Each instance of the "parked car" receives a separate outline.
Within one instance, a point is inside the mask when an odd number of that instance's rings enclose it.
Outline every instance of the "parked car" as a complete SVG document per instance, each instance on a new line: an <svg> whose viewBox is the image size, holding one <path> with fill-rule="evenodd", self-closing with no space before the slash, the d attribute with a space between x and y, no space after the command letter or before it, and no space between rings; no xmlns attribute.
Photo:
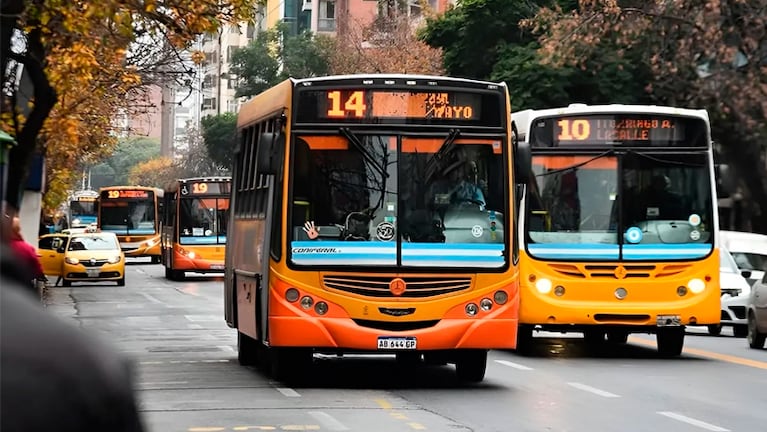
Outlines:
<svg viewBox="0 0 767 432"><path fill-rule="evenodd" d="M746 278L750 276L750 271L745 271L741 272L738 268L732 256L726 248L720 248L720 280L721 302L721 320L719 325L708 325L708 332L713 335L720 334L723 326L732 326L735 337L746 337L747 333L746 306L751 290Z"/></svg>
<svg viewBox="0 0 767 432"><path fill-rule="evenodd" d="M115 281L120 286L125 286L125 258L115 233L99 232L86 232L84 233L62 233L43 235L38 239L38 255L46 275L61 277L63 286L71 286L72 282L88 282Z"/></svg>
<svg viewBox="0 0 767 432"><path fill-rule="evenodd" d="M750 285L762 279L767 269L767 235L752 233L732 231L720 231L721 244L730 252L739 268L742 270L747 270L751 271L751 275L747 278Z"/></svg>
<svg viewBox="0 0 767 432"><path fill-rule="evenodd" d="M757 281L752 285L747 307L747 315L748 329L747 340L750 347L755 349L759 349L763 348L767 337L767 273L761 279Z"/></svg>

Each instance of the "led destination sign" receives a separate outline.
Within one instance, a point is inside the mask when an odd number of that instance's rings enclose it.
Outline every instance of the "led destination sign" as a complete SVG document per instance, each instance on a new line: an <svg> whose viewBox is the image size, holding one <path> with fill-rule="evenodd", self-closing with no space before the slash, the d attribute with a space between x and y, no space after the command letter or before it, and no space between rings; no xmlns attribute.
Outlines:
<svg viewBox="0 0 767 432"><path fill-rule="evenodd" d="M590 114L577 116L565 116L545 118L534 121L532 129L533 145L539 147L585 145L609 145L664 146L681 147L706 145L707 129L706 123L699 119L678 116L664 115L630 114Z"/></svg>
<svg viewBox="0 0 767 432"><path fill-rule="evenodd" d="M395 122L494 125L501 125L501 105L500 94L460 91L449 89L435 92L374 89L329 89L325 90L304 90L299 94L297 122L397 123Z"/></svg>
<svg viewBox="0 0 767 432"><path fill-rule="evenodd" d="M230 183L222 182L206 182L202 181L198 182L185 183L180 186L181 195L227 195L230 193L231 185Z"/></svg>
<svg viewBox="0 0 767 432"><path fill-rule="evenodd" d="M153 197L153 192L145 190L109 190L101 192L101 199L147 199Z"/></svg>

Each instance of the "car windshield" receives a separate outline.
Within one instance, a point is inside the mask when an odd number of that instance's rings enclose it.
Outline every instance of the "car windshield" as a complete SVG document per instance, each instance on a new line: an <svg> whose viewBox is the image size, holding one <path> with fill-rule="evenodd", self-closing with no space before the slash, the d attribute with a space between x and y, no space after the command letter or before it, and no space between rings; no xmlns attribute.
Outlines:
<svg viewBox="0 0 767 432"><path fill-rule="evenodd" d="M225 244L228 218L229 198L224 198L209 197L211 198L184 198L180 199L179 226L179 239L181 244Z"/></svg>
<svg viewBox="0 0 767 432"><path fill-rule="evenodd" d="M738 267L733 257L728 251L724 249L720 249L720 271L728 273L739 273Z"/></svg>
<svg viewBox="0 0 767 432"><path fill-rule="evenodd" d="M508 203L505 179L502 139L460 137L456 134L438 137L421 137L356 134L347 131L336 136L300 136L295 141L292 187L291 262L302 265L358 265L432 267L436 266L501 268L506 265L504 222Z"/></svg>
<svg viewBox="0 0 767 432"><path fill-rule="evenodd" d="M534 256L549 259L624 260L643 260L656 258L687 259L705 257L712 249L713 211L706 155L702 154L667 155L658 153L650 154L631 152L620 156L609 152L593 155L537 155L533 157L534 180L528 185L526 223L526 239L529 252Z"/></svg>
<svg viewBox="0 0 767 432"><path fill-rule="evenodd" d="M739 252L731 252L732 256L740 269L745 270L767 271L767 255L755 253Z"/></svg>
<svg viewBox="0 0 767 432"><path fill-rule="evenodd" d="M69 243L68 250L71 251L81 251L85 250L89 251L106 250L119 250L119 244L115 237L99 236L78 236L72 238Z"/></svg>

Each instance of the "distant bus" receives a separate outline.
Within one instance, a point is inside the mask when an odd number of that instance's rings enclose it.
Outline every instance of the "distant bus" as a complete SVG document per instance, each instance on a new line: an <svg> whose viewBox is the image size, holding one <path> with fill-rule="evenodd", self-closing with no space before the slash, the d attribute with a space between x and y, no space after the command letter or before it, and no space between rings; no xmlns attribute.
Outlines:
<svg viewBox="0 0 767 432"><path fill-rule="evenodd" d="M67 220L70 228L84 228L96 223L98 215L97 210L97 203L99 195L97 191L91 190L80 190L71 194L68 200L67 213Z"/></svg>
<svg viewBox="0 0 767 432"><path fill-rule="evenodd" d="M231 218L228 226L225 283L225 319L238 333L239 362L244 365L264 360L278 379L289 379L305 371L315 353L389 353L406 363L430 362L455 364L459 379L480 382L485 374L488 349L515 348L517 321L517 279L512 177L513 154L508 91L505 84L447 77L404 75L348 75L283 81L244 104L238 113L238 142L235 148Z"/></svg>
<svg viewBox="0 0 767 432"><path fill-rule="evenodd" d="M578 104L563 108L512 112L522 143L532 151L532 172L520 205L520 314L517 350L530 349L535 328L559 332L582 332L589 342L625 343L630 333L656 333L658 351L667 357L682 353L686 325L717 325L720 320L718 225L709 119L706 111L656 106L630 105L589 106Z"/></svg>
<svg viewBox="0 0 767 432"><path fill-rule="evenodd" d="M231 188L231 177L202 177L195 178L179 179L164 191L164 213L161 243L161 261L165 268L166 278L173 280L182 280L186 272L205 273L223 273Z"/></svg>
<svg viewBox="0 0 767 432"><path fill-rule="evenodd" d="M126 257L151 257L152 263L160 263L160 223L162 212L162 204L163 190L158 188L135 186L108 186L99 189L99 212L97 225L101 231L112 232L116 234Z"/></svg>

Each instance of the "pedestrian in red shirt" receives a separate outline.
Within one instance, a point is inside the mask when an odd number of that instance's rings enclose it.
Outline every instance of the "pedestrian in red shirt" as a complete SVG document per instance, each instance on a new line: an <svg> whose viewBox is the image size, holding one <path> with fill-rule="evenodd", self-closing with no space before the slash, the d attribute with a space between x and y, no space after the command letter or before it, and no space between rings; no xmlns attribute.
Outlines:
<svg viewBox="0 0 767 432"><path fill-rule="evenodd" d="M24 267L22 270L34 287L35 281L45 279L44 271L41 263L38 257L36 248L25 241L22 236L19 218L15 216L12 220L12 229L10 234L9 243L10 247L18 262Z"/></svg>

